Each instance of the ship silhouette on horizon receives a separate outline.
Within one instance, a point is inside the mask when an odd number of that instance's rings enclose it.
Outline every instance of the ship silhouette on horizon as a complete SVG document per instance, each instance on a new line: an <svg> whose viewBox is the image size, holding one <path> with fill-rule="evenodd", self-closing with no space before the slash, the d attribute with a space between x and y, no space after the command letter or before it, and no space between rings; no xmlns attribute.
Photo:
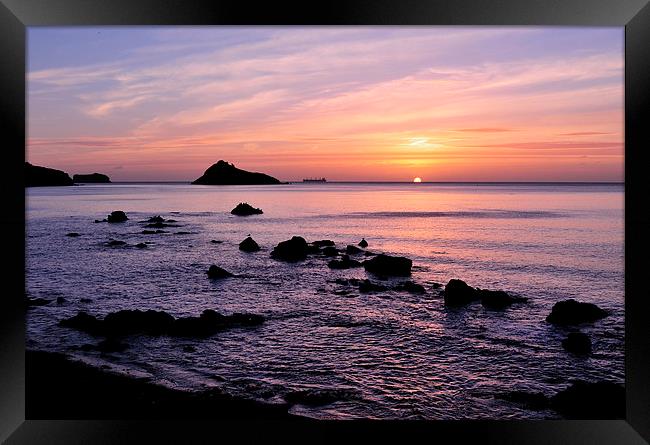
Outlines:
<svg viewBox="0 0 650 445"><path fill-rule="evenodd" d="M327 179L323 177L321 178L307 178L303 179L303 182L328 182L325 180Z"/></svg>

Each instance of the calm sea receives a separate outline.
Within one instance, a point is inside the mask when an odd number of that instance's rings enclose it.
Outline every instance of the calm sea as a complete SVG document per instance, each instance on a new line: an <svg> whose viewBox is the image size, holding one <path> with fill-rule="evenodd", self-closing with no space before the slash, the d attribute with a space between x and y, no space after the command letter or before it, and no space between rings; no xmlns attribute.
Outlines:
<svg viewBox="0 0 650 445"><path fill-rule="evenodd" d="M438 419L481 418L544 418L556 416L552 411L530 411L494 396L514 389L554 394L575 379L624 381L624 185L584 184L374 184L328 183L263 186L203 186L184 184L119 184L27 189L27 291L30 296L51 299L62 296L67 302L32 308L28 315L28 347L68 353L79 359L182 389L214 388L237 396L281 404L288 393L299 391L321 397L321 404L315 406L309 397L291 407L292 413L319 418L415 418ZM78 347L98 340L73 330L59 327L55 323L82 310L98 315L126 308L165 310L176 316L197 315L207 307L223 313L250 312L264 315L268 320L260 327L229 330L203 340L137 336L124 340L132 347L120 353L81 352ZM329 270L326 259L316 256L295 265L276 261L268 256L274 245L297 234L309 240L332 239L341 247L367 239L369 251L408 256L414 263L413 280L426 286L426 295L393 291L365 294L333 282L338 278L367 278L364 269ZM566 353L559 344L568 331L543 321L555 302L569 298L595 303L613 313L608 318L580 329L591 336L595 352L585 359ZM434 283L444 283L457 277L476 287L505 290L531 299L503 311L490 311L477 304L460 309L446 309ZM142 220L154 215L176 219L182 227L165 229L170 233L144 236ZM239 201L263 208L264 215L239 218L228 213ZM211 282L205 273L211 263L243 276ZM125 210L130 220L123 224L93 223L114 210ZM238 251L238 244L250 233L263 249L253 254ZM110 237L128 242L128 247L109 248L103 245ZM136 249L134 244L150 241L148 249ZM76 238L65 237L69 231L82 234ZM183 351L190 344L196 352Z"/></svg>

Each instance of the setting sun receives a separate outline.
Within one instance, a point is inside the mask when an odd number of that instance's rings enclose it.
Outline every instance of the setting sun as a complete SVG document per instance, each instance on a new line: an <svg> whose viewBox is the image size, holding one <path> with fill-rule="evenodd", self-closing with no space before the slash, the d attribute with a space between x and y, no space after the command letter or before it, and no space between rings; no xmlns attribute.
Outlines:
<svg viewBox="0 0 650 445"><path fill-rule="evenodd" d="M415 177L413 181L414 183L418 183L422 182L421 178L419 177Z"/></svg>

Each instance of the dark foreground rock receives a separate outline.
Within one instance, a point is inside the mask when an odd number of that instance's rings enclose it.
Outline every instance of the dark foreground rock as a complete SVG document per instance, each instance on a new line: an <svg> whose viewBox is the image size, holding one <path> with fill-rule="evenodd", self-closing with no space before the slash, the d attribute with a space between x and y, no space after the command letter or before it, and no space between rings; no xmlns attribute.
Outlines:
<svg viewBox="0 0 650 445"><path fill-rule="evenodd" d="M547 316L546 321L553 324L562 325L575 325L584 323L593 322L606 317L608 313L594 304L579 302L573 299L569 299L554 304L551 313Z"/></svg>
<svg viewBox="0 0 650 445"><path fill-rule="evenodd" d="M245 252L255 252L260 250L260 247L250 235L240 243L239 244L239 249Z"/></svg>
<svg viewBox="0 0 650 445"><path fill-rule="evenodd" d="M334 388L330 389L314 389L294 391L287 393L284 397L285 401L291 404L298 404L308 406L321 406L330 404L337 401L341 401L358 399L360 395L357 390L340 388L341 389Z"/></svg>
<svg viewBox="0 0 650 445"><path fill-rule="evenodd" d="M568 334L567 338L562 341L562 345L564 349L570 352L577 354L583 355L591 353L592 348L592 344L590 338L586 334L579 332L573 332Z"/></svg>
<svg viewBox="0 0 650 445"><path fill-rule="evenodd" d="M235 276L231 273L220 267L215 265L211 265L208 270L207 273L209 278L212 279L219 279L231 277Z"/></svg>
<svg viewBox="0 0 650 445"><path fill-rule="evenodd" d="M73 177L73 183L111 183L110 178L106 175L98 173L93 173L91 174L75 174Z"/></svg>
<svg viewBox="0 0 650 445"><path fill-rule="evenodd" d="M24 300L24 306L27 308L38 306L43 306L48 304L52 301L47 299L39 298L31 298L26 296Z"/></svg>
<svg viewBox="0 0 650 445"><path fill-rule="evenodd" d="M625 390L624 386L607 381L591 383L578 381L573 383L570 387L554 395L550 400L550 407L568 419L621 419L625 418Z"/></svg>
<svg viewBox="0 0 650 445"><path fill-rule="evenodd" d="M522 406L528 409L535 410L541 410L549 408L550 400L543 393L537 392L517 391L511 391L503 394L499 394L495 396L498 399L509 401Z"/></svg>
<svg viewBox="0 0 650 445"><path fill-rule="evenodd" d="M192 182L192 184L211 185L244 185L267 184L280 184L279 180L266 174L242 170L235 167L234 165L222 160L220 160L207 169L201 177Z"/></svg>
<svg viewBox="0 0 650 445"><path fill-rule="evenodd" d="M127 215L123 211L119 210L117 211L113 211L107 218L107 222L112 223L119 223L127 221L128 219Z"/></svg>
<svg viewBox="0 0 650 445"><path fill-rule="evenodd" d="M264 317L256 314L237 313L227 316L212 310L204 310L199 317L184 317L176 318L164 311L146 310L123 310L107 314L102 320L83 311L74 316L60 321L59 326L71 328L82 331L94 336L115 337L138 334L143 334L155 336L206 337L228 328L247 326L256 326L264 323Z"/></svg>
<svg viewBox="0 0 650 445"><path fill-rule="evenodd" d="M25 387L25 417L32 419L111 419L210 419L265 419L311 421L287 414L287 405L268 405L249 400L237 399L215 391L185 392L157 385L142 379L117 374L70 360L65 355L27 350L25 354L25 380L30 383ZM187 439L189 432L182 436Z"/></svg>
<svg viewBox="0 0 650 445"><path fill-rule="evenodd" d="M331 247L335 246L335 245L334 241L330 240L316 240L318 241L313 241L311 244L318 247Z"/></svg>
<svg viewBox="0 0 650 445"><path fill-rule="evenodd" d="M352 268L361 267L362 263L358 261L350 259L349 255L343 255L340 260L332 260L328 262L328 267L332 269L348 269Z"/></svg>
<svg viewBox="0 0 650 445"><path fill-rule="evenodd" d="M25 161L24 177L25 179L25 187L52 186L69 186L73 185L73 181L68 174L62 171L54 169L39 166L35 166Z"/></svg>
<svg viewBox="0 0 650 445"><path fill-rule="evenodd" d="M306 259L309 249L306 240L299 236L293 236L290 240L282 241L275 247L271 253L271 257L275 259L290 262L297 262Z"/></svg>
<svg viewBox="0 0 650 445"><path fill-rule="evenodd" d="M410 276L411 274L412 261L409 259L404 257L388 256L390 255L379 254L371 259L364 261L363 265L366 271L379 275L386 276Z"/></svg>
<svg viewBox="0 0 650 445"><path fill-rule="evenodd" d="M481 301L482 305L487 308L497 310L504 309L515 303L526 302L528 298L511 295L501 290L488 290L477 288L473 288L463 281L458 279L451 279L444 288L444 301L446 306L456 307L466 305L477 301Z"/></svg>
<svg viewBox="0 0 650 445"><path fill-rule="evenodd" d="M346 248L346 252L348 255L352 255L359 254L364 252L363 250L355 246L351 245L347 245Z"/></svg>
<svg viewBox="0 0 650 445"><path fill-rule="evenodd" d="M338 255L339 253L337 249L333 246L325 246L321 251L322 255L326 256L327 257L334 257Z"/></svg>
<svg viewBox="0 0 650 445"><path fill-rule="evenodd" d="M235 208L231 210L231 214L239 216L248 216L258 214L263 214L263 211L261 209L253 207L247 203L239 203Z"/></svg>

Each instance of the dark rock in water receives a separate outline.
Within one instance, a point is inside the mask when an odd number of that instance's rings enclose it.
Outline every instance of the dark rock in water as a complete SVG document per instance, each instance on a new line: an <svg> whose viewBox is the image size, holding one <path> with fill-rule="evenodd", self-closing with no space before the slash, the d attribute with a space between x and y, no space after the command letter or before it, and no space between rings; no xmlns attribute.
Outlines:
<svg viewBox="0 0 650 445"><path fill-rule="evenodd" d="M128 220L128 218L125 212L121 211L117 210L119 211L114 211L107 217L107 221L110 223L119 223L124 222Z"/></svg>
<svg viewBox="0 0 650 445"><path fill-rule="evenodd" d="M311 243L308 243L307 248L307 253L308 255L319 254L321 253L321 248Z"/></svg>
<svg viewBox="0 0 650 445"><path fill-rule="evenodd" d="M356 254L363 253L363 250L355 246L351 245L347 245L346 248L346 253L350 255Z"/></svg>
<svg viewBox="0 0 650 445"><path fill-rule="evenodd" d="M71 232L66 234L67 237L79 237L80 235L79 233L75 232Z"/></svg>
<svg viewBox="0 0 650 445"><path fill-rule="evenodd" d="M199 317L185 317L176 319L169 334L173 336L188 337L206 337L212 335L221 330L228 328L239 326L253 326L258 325L264 322L264 318L261 315L236 313L230 316L225 316L213 310L204 310Z"/></svg>
<svg viewBox="0 0 650 445"><path fill-rule="evenodd" d="M62 171L54 169L39 166L35 166L25 161L24 177L25 183L25 187L50 186L69 186L73 185L73 181L68 174Z"/></svg>
<svg viewBox="0 0 650 445"><path fill-rule="evenodd" d="M146 222L151 223L161 223L165 222L165 219L159 215L157 215L147 219Z"/></svg>
<svg viewBox="0 0 650 445"><path fill-rule="evenodd" d="M358 244L358 246L359 246L365 249L366 248L368 247L368 244L364 237Z"/></svg>
<svg viewBox="0 0 650 445"><path fill-rule="evenodd" d="M177 231L179 232L174 232L175 235L186 235L193 234L193 232L185 231Z"/></svg>
<svg viewBox="0 0 650 445"><path fill-rule="evenodd" d="M240 243L239 244L239 249L246 252L255 252L260 250L260 247L254 240L251 236L248 236L247 238Z"/></svg>
<svg viewBox="0 0 650 445"><path fill-rule="evenodd" d="M95 349L101 352L105 353L122 352L128 348L129 348L129 344L123 343L116 339L111 337L106 339L99 342Z"/></svg>
<svg viewBox="0 0 650 445"><path fill-rule="evenodd" d="M108 222L108 220L107 219L99 220L95 219L97 220L94 220L94 223L99 223Z"/></svg>
<svg viewBox="0 0 650 445"><path fill-rule="evenodd" d="M147 228L153 228L160 229L170 227L181 227L178 225L160 222L153 222L155 223L150 223L145 225L144 227Z"/></svg>
<svg viewBox="0 0 650 445"><path fill-rule="evenodd" d="M40 298L33 298L25 297L24 303L26 307L42 306L48 304L52 301L46 299Z"/></svg>
<svg viewBox="0 0 650 445"><path fill-rule="evenodd" d="M346 269L359 267L363 266L361 262L355 260L351 260L348 255L343 255L340 260L332 260L328 262L328 267L332 269Z"/></svg>
<svg viewBox="0 0 650 445"><path fill-rule="evenodd" d="M195 347L190 345L185 345L187 346L183 346L182 350L184 351L182 352L191 353L196 352L196 348Z"/></svg>
<svg viewBox="0 0 650 445"><path fill-rule="evenodd" d="M89 303L93 301L89 298L81 298L79 301L82 303Z"/></svg>
<svg viewBox="0 0 650 445"><path fill-rule="evenodd" d="M444 301L446 306L462 306L478 300L480 298L474 288L468 285L464 281L457 279L451 279L445 287L444 294Z"/></svg>
<svg viewBox="0 0 650 445"><path fill-rule="evenodd" d="M263 214L263 211L261 209L253 207L247 203L239 203L235 208L231 210L231 214L239 216L246 216L258 214Z"/></svg>
<svg viewBox="0 0 650 445"><path fill-rule="evenodd" d="M154 234L169 233L167 232L159 229L157 230L144 230L140 233L145 234Z"/></svg>
<svg viewBox="0 0 650 445"><path fill-rule="evenodd" d="M396 290L404 291L415 294L421 294L425 293L425 289L422 285L415 283L412 281L406 281L400 283L396 286Z"/></svg>
<svg viewBox="0 0 650 445"><path fill-rule="evenodd" d="M433 290L434 289L438 289L442 287L443 285L440 283L433 283L431 285Z"/></svg>
<svg viewBox="0 0 650 445"><path fill-rule="evenodd" d="M586 334L579 332L573 332L568 334L567 338L562 341L562 345L564 349L570 352L577 354L589 354L592 349L592 344L590 338Z"/></svg>
<svg viewBox="0 0 650 445"><path fill-rule="evenodd" d="M211 243L216 244L220 244L224 242L219 240L214 240L214 239L210 241Z"/></svg>
<svg viewBox="0 0 650 445"><path fill-rule="evenodd" d="M267 184L280 184L280 181L273 177L262 173L250 172L236 168L234 165L220 159L217 163L209 167L201 177L192 182L192 184L211 185L244 185Z"/></svg>
<svg viewBox="0 0 650 445"><path fill-rule="evenodd" d="M207 272L209 278L212 279L220 279L235 276L231 273L222 268L212 264Z"/></svg>
<svg viewBox="0 0 650 445"><path fill-rule="evenodd" d="M397 257L381 254L369 260L364 261L363 265L366 271L379 275L386 276L410 276L411 272L412 262L410 259L403 257Z"/></svg>
<svg viewBox="0 0 650 445"><path fill-rule="evenodd" d="M533 410L541 410L549 408L549 400L543 393L537 392L516 391L512 391L504 394L499 394L495 396L496 398L516 403L522 405L527 408Z"/></svg>
<svg viewBox="0 0 650 445"><path fill-rule="evenodd" d="M147 245L144 243L139 243L134 246L141 249L143 248L147 248Z"/></svg>
<svg viewBox="0 0 650 445"><path fill-rule="evenodd" d="M626 412L625 407L626 403L625 390L624 386L606 381L591 383L576 381L568 388L551 397L551 408L553 409L568 419L624 419Z"/></svg>
<svg viewBox="0 0 650 445"><path fill-rule="evenodd" d="M595 321L606 317L608 313L594 304L590 303L585 303L579 302L573 299L569 299L554 304L551 313L547 316L546 321L553 324L562 325L573 325Z"/></svg>
<svg viewBox="0 0 650 445"><path fill-rule="evenodd" d="M93 173L91 174L75 174L73 177L73 183L111 183L110 178L106 175L98 173Z"/></svg>
<svg viewBox="0 0 650 445"><path fill-rule="evenodd" d="M308 245L304 238L298 236L294 236L289 240L280 242L271 253L271 257L278 260L293 262L300 261L306 259L308 252Z"/></svg>
<svg viewBox="0 0 650 445"><path fill-rule="evenodd" d="M121 310L107 314L101 323L104 335L126 335L140 333L155 335L161 335L167 333L171 328L175 320L173 316L163 311L148 310L144 311L138 310Z"/></svg>
<svg viewBox="0 0 650 445"><path fill-rule="evenodd" d="M95 317L83 311L81 311L71 318L60 320L59 325L63 327L67 327L79 330L95 336L104 334L104 329L103 322Z"/></svg>
<svg viewBox="0 0 650 445"><path fill-rule="evenodd" d="M126 245L127 243L123 241L117 240L110 240L104 244L107 246L111 246L110 247Z"/></svg>
<svg viewBox="0 0 650 445"><path fill-rule="evenodd" d="M364 254L364 256L375 256L378 254L369 251L365 251Z"/></svg>
<svg viewBox="0 0 650 445"><path fill-rule="evenodd" d="M387 287L380 284L376 284L371 282L371 281L367 279L362 281L359 285L359 291L363 293L366 293L383 291L387 290Z"/></svg>
<svg viewBox="0 0 650 445"><path fill-rule="evenodd" d="M334 241L328 240L316 240L318 241L314 241L310 244L312 244L318 247L322 247L335 246L335 245Z"/></svg>
<svg viewBox="0 0 650 445"><path fill-rule="evenodd" d="M327 257L333 257L338 255L339 253L337 249L335 247L331 246L324 247L321 251L322 254Z"/></svg>
<svg viewBox="0 0 650 445"><path fill-rule="evenodd" d="M58 304L62 304L66 302L66 299L63 297L57 297L56 302Z"/></svg>
<svg viewBox="0 0 650 445"><path fill-rule="evenodd" d="M514 303L527 302L527 298L510 295L502 290L487 290L476 288L477 295L480 299L483 306L490 309L497 309L495 310L503 309Z"/></svg>

